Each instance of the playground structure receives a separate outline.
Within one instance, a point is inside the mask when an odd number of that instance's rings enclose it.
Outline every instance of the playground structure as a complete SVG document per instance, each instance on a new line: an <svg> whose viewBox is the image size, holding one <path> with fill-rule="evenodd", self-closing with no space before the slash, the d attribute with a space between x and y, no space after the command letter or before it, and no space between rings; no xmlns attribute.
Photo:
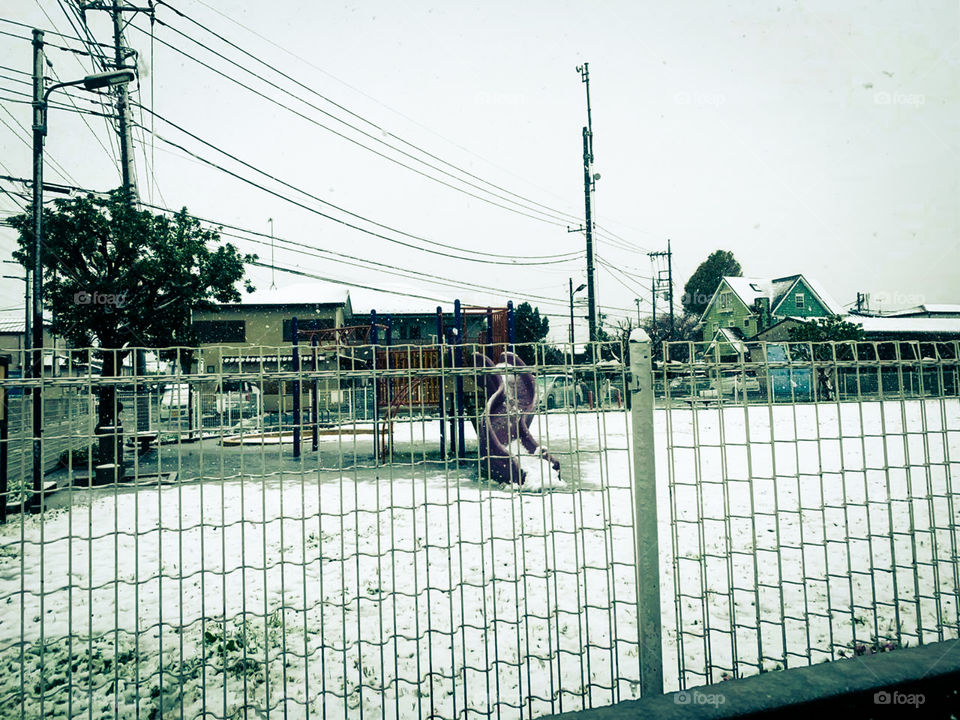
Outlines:
<svg viewBox="0 0 960 720"><path fill-rule="evenodd" d="M392 317L371 312L369 325L316 330L298 330L297 318L293 318L293 367L312 367L309 359L300 357L300 340L309 338L310 353L334 351L348 369L373 370L373 421L374 451L380 462L392 461L394 423L401 414L435 413L439 416L441 456L466 458L465 427L468 417L480 439L480 451L487 473L496 481L522 483L525 475L508 446L517 439L531 455L541 451L528 430L529 420L536 406L536 386L532 373L514 373L485 374L455 372L463 368L493 368L496 362L515 367L524 365L510 350L515 339L513 302L502 308L463 306L456 300L452 325L446 321L442 308L436 310L436 344L426 345L393 345ZM505 412L502 401L491 418L486 401L497 392L513 393L515 388L524 388L520 407L513 396L512 410ZM313 450L317 447L319 429L315 386L310 397ZM295 381L293 394L294 418L302 417L300 381ZM486 320L476 336L467 336L468 316ZM300 424L295 422L292 437L295 456L299 456L302 441ZM547 462L556 474L560 465L550 457Z"/></svg>

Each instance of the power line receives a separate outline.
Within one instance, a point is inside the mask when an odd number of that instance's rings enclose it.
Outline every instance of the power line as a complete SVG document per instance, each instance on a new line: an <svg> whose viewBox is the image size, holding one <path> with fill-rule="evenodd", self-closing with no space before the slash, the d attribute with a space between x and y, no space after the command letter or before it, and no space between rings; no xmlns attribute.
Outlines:
<svg viewBox="0 0 960 720"><path fill-rule="evenodd" d="M561 227L565 226L565 222L559 222L526 212L495 201L445 181L366 145L297 110L286 104L274 99L232 76L215 68L160 38L156 38L156 41L225 79L284 109L300 118L384 159L407 169L421 176L480 201L525 217ZM242 69L284 92L285 90L253 72L238 65ZM301 98L296 99L317 111L330 114ZM475 187L475 185L459 178L454 178L459 182ZM410 154L388 145L395 151L405 155ZM144 31L134 26L140 33ZM484 192L491 194L487 190L480 188ZM359 132L366 134L361 130L355 128ZM413 158L419 162L423 161ZM232 63L229 59L223 58ZM336 118L340 122L345 122Z"/></svg>
<svg viewBox="0 0 960 720"><path fill-rule="evenodd" d="M163 0L158 0L158 4L165 6L180 17L192 23L241 53L303 89L369 126L381 134L391 138L415 150L425 156L455 170L459 173L518 199L547 211L552 215L565 222L579 219L574 215L538 202L487 180L432 153L417 145L406 140L387 130L380 125L362 116L275 67L218 33L179 10ZM374 135L366 132L326 111L305 102L327 116L353 129L367 137L451 177L483 191L531 210L536 210L508 198L472 184L393 146ZM165 22L158 20L160 23L232 64L261 79L290 96L302 101L300 97L266 79L213 50L208 46Z"/></svg>
<svg viewBox="0 0 960 720"><path fill-rule="evenodd" d="M522 261L498 261L489 259L469 258L427 248L400 240L368 229L316 209L240 175L187 149L181 145L157 134L157 139L188 154L192 157L254 187L315 214L366 234L419 251L467 261L510 265L514 266L555 264L568 261L580 255L578 251L560 255L538 256L514 256ZM499 254L487 253L442 243L396 229L335 205L281 180L241 160L171 123L157 114L153 113L160 119L219 152L265 176L314 200L370 224L425 243L463 252L469 252L489 258L506 258L515 257Z"/></svg>

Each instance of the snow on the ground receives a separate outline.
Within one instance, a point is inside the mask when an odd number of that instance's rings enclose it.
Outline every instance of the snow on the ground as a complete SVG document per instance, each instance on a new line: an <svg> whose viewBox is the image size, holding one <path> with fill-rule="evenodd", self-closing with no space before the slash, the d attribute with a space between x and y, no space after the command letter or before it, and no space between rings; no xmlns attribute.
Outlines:
<svg viewBox="0 0 960 720"><path fill-rule="evenodd" d="M0 533L0 714L33 717L126 717L273 716L376 716L540 715L637 697L639 688L628 415L609 413L537 416L532 430L561 462L562 488L527 494L479 480L475 460L460 467L418 454L417 449L438 439L436 424L397 423L393 464L378 468L284 471L225 480L215 475L173 486L64 493L54 496L62 506L41 516L15 517ZM665 675L668 688L677 688L679 655L689 684L716 679L729 668L743 675L776 667L786 652L791 665L831 658L845 646L899 621L903 637L931 642L938 616L942 635L957 636L956 495L951 484L960 458L960 406L947 402L875 403L658 411L656 430ZM372 451L371 435L348 441L354 457Z"/></svg>

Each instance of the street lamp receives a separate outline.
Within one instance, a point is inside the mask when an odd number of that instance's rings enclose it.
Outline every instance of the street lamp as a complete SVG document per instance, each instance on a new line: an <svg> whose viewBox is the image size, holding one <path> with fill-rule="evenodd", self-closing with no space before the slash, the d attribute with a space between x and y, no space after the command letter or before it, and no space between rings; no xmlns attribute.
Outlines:
<svg viewBox="0 0 960 720"><path fill-rule="evenodd" d="M43 31L34 29L33 34L34 62L33 75L33 249L32 316L32 341L28 349L31 353L32 376L39 379L42 375L44 342L41 298L43 281L41 257L42 237L43 166L44 139L47 133L47 120L48 98L53 91L64 87L81 85L89 91L128 83L136 78L132 69L124 69L88 75L78 80L54 84L48 88L44 88L43 68ZM33 489L38 502L42 492L42 458L41 447L42 421L42 401L39 383L33 390Z"/></svg>
<svg viewBox="0 0 960 720"><path fill-rule="evenodd" d="M570 318L569 341L571 345L571 354L573 354L574 334L574 312L573 299L575 294L583 290L587 287L586 284L581 284L574 290L572 283L572 277L569 280L569 296Z"/></svg>

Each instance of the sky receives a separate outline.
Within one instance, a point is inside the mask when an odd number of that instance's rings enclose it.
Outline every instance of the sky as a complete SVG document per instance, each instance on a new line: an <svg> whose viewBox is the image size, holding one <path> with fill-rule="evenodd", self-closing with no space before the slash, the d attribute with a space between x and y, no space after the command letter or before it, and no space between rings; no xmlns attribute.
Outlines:
<svg viewBox="0 0 960 720"><path fill-rule="evenodd" d="M598 303L609 324L650 311L650 276L667 268L647 255L671 245L677 302L687 279L712 250L732 250L747 276L810 275L848 307L859 292L870 293L872 308L960 302L960 73L960 5L956 2L526 2L371 2L351 4L222 0L173 0L158 5L152 32L148 16L132 13L125 41L138 53L134 142L141 200L166 207L297 243L274 242L273 265L337 281L369 305L361 285L395 292L388 304L420 310L456 299L483 305L529 300L549 316L554 339L567 339L568 288L585 282L582 128L587 122L585 86L577 67L589 62L594 158ZM29 84L31 27L48 29L47 42L84 50L76 36L75 0L5 0L0 18L0 174L31 177ZM115 133L104 119L58 104L50 110L44 179L100 191L120 185ZM89 57L48 47L48 76L71 81L95 70ZM260 290L309 280L304 276L252 266L248 275ZM0 280L0 313L22 313L23 281ZM271 264L270 239L227 230L257 241L223 237ZM92 10L85 15L93 39L113 43L108 15ZM56 91L52 99L102 111L84 90ZM586 339L584 292L577 293L576 339ZM12 230L0 227L0 252L7 260L16 240ZM24 199L0 194L0 214L11 214ZM0 180L0 187L12 193L29 191L20 183ZM16 276L21 270L8 262L2 275Z"/></svg>

